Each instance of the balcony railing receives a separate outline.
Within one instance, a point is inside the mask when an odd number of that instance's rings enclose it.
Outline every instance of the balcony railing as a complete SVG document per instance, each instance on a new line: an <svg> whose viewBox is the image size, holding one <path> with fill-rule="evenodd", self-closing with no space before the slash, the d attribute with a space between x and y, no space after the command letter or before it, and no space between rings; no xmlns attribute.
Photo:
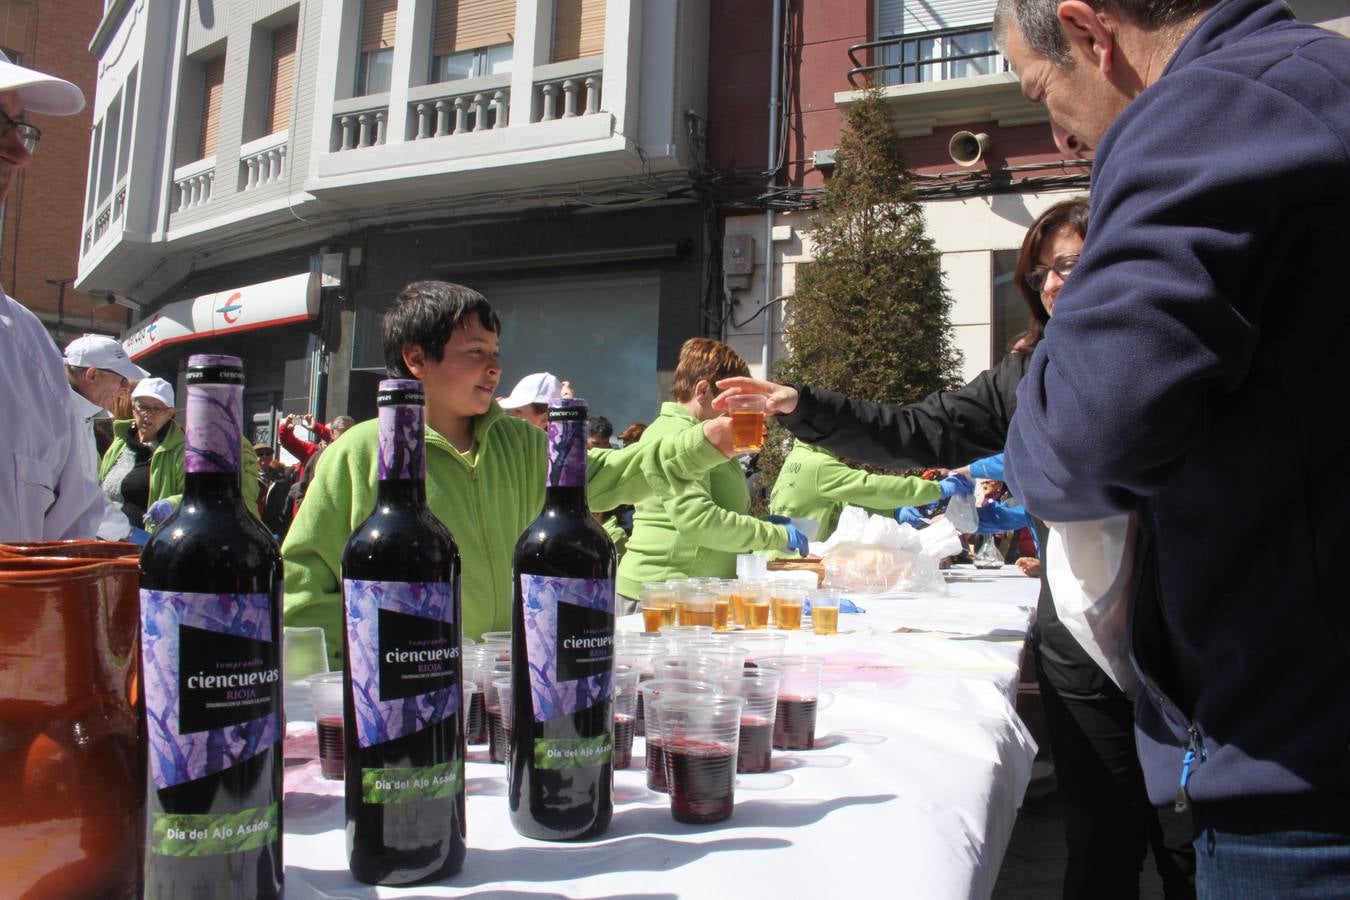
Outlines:
<svg viewBox="0 0 1350 900"><path fill-rule="evenodd" d="M848 53L852 66L848 73L849 82L856 87L871 79L881 85L895 85L937 81L1002 72L1008 69L1007 63L995 47L991 25L980 25L895 36L851 46Z"/></svg>
<svg viewBox="0 0 1350 900"><path fill-rule="evenodd" d="M602 58L592 57L586 59L538 67L535 85L537 117L534 121L545 122L600 112L602 84Z"/></svg>
<svg viewBox="0 0 1350 900"><path fill-rule="evenodd" d="M503 128L509 124L509 107L510 103L509 76L498 75L430 85L415 89L409 104L410 139L417 140Z"/></svg>
<svg viewBox="0 0 1350 900"><path fill-rule="evenodd" d="M82 244L82 253L88 253L110 229L112 224L122 219L125 211L127 191L127 180L125 176L114 188L113 195L99 206L92 221L85 228Z"/></svg>
<svg viewBox="0 0 1350 900"><path fill-rule="evenodd" d="M198 208L209 202L212 192L215 170L215 155L190 163L175 170L173 178L175 191L176 212Z"/></svg>
<svg viewBox="0 0 1350 900"><path fill-rule="evenodd" d="M287 158L289 135L288 131L281 131L241 145L240 150L240 191L247 191L263 186L278 183L284 175Z"/></svg>
<svg viewBox="0 0 1350 900"><path fill-rule="evenodd" d="M347 151L385 144L388 113L388 94L368 96L341 101L335 105L334 124L331 146L333 152Z"/></svg>

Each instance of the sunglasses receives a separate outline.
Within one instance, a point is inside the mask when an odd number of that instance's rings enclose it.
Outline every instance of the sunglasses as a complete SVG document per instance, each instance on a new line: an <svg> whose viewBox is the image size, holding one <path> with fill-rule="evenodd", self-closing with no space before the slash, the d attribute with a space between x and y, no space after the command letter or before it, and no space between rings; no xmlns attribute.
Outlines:
<svg viewBox="0 0 1350 900"><path fill-rule="evenodd" d="M1038 266L1029 271L1025 277L1025 282L1035 293L1040 293L1050 273L1054 272L1062 279L1066 279L1075 266L1079 259L1079 254L1066 254L1055 259L1050 267Z"/></svg>

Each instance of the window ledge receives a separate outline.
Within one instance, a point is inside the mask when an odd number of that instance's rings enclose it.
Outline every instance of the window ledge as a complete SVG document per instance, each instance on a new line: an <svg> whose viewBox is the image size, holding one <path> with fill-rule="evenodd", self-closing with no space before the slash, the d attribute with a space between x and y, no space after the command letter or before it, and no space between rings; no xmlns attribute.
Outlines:
<svg viewBox="0 0 1350 900"><path fill-rule="evenodd" d="M986 75L912 84L883 86L880 94L890 110L891 123L899 137L930 135L936 127L973 122L994 120L1002 127L1047 122L1048 116L1043 106L1032 103L1023 96L1019 82L1012 72L1001 72ZM837 92L834 97L837 106L845 108L862 100L865 90Z"/></svg>

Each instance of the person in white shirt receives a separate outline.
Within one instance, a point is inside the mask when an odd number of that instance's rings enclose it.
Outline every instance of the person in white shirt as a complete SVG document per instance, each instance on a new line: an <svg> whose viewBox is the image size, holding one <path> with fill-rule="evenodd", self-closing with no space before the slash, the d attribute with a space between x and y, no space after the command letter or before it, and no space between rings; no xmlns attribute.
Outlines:
<svg viewBox="0 0 1350 900"><path fill-rule="evenodd" d="M77 432L87 424L77 420L60 354L37 317L0 290L0 415L8 451L0 456L0 542L94 538L108 503L80 455ZM39 129L26 121L27 111L70 116L84 108L84 96L78 87L64 80L13 64L0 52L0 203L6 198L20 168L28 164L41 136Z"/></svg>
<svg viewBox="0 0 1350 900"><path fill-rule="evenodd" d="M100 459L93 430L94 419L108 417L116 400L130 391L130 381L145 379L149 373L133 363L119 342L103 335L85 335L71 342L66 349L64 359L70 387L75 420L84 424L74 435L75 451L92 479L97 482ZM124 540L132 533L132 527L126 515L114 504L105 498L105 508L96 535L102 540Z"/></svg>

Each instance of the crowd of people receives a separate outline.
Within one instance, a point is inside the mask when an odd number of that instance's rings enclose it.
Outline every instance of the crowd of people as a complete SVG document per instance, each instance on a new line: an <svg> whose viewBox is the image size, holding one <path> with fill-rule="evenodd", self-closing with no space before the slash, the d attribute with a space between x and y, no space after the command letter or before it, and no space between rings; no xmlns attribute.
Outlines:
<svg viewBox="0 0 1350 900"><path fill-rule="evenodd" d="M808 540L792 519L814 519L827 535L848 502L920 525L931 502L971 492L973 477L1005 480L1015 502L981 506L981 531L1031 524L1043 580L1033 647L1060 789L1070 810L1065 896L1137 897L1141 862L1151 846L1169 897L1350 896L1350 610L1335 582L1339 503L1324 478L1350 450L1349 426L1321 401L1345 385L1339 351L1350 328L1339 259L1350 240L1350 47L1342 37L1298 23L1279 0L998 0L993 34L1028 98L1046 106L1055 140L1066 153L1094 152L1091 199L1059 202L1038 217L1023 241L1015 275L1031 324L1000 361L965 387L897 406L759 379L727 344L695 337L682 346L668 402L615 438L612 424L596 419L588 459L588 496L593 510L633 509L630 528L612 514L626 540L616 578L622 613L647 580L734 574L735 554L748 551L805 552ZM58 354L37 318L0 291L0 372L15 466L0 482L0 540L135 536L170 508L182 487L182 442L172 385L137 368L113 340L83 337ZM407 285L381 324L388 375L421 380L426 394L428 506L452 531L461 552L464 634L510 628L511 549L544 500L546 405L571 387L548 372L529 374L500 399L502 325L486 297L463 286L428 280ZM303 464L309 487L284 538L286 624L324 627L333 664L341 665L341 554L349 533L369 513L376 491L376 423L303 419L312 443L284 423L282 442ZM1078 524L1123 519L1132 533L1129 653L1137 684L1122 688L1066 626L1045 572L1064 562L1046 554L1047 540ZM0 201L37 144L27 111L69 116L84 104L77 87L0 59ZM796 440L772 497L773 521L748 515L749 493L724 410L730 396L756 393ZM246 499L278 472L272 447L244 443ZM891 469L941 467L940 481L860 472L846 460ZM114 415L100 461L94 424ZM1280 479L1251 478L1278 464Z"/></svg>

